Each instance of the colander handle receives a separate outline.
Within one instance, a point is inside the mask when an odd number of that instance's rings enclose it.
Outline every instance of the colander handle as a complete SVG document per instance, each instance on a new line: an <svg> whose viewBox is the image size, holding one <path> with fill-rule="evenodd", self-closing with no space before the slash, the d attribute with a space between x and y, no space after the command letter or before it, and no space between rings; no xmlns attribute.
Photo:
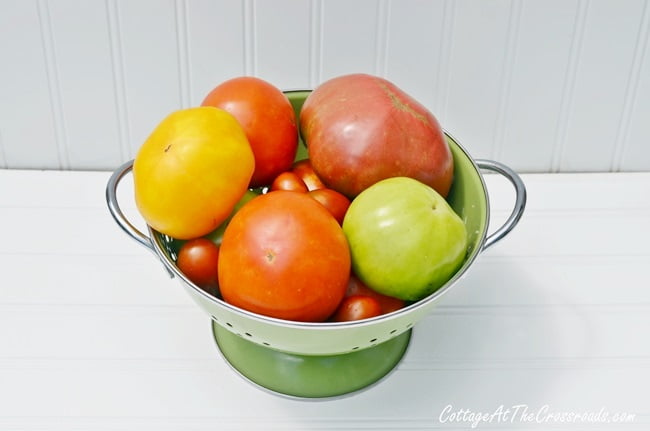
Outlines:
<svg viewBox="0 0 650 431"><path fill-rule="evenodd" d="M518 174L506 165L492 160L476 160L476 163L480 169L491 171L500 174L505 177L511 182L515 189L516 194L514 207L510 215L503 225L486 238L483 248L484 250L496 243L508 234L519 222L524 212L527 197L525 185Z"/></svg>
<svg viewBox="0 0 650 431"><path fill-rule="evenodd" d="M134 160L129 160L115 170L107 182L106 191L106 201L110 212L113 218L126 234L153 253L158 257L152 243L150 237L146 235L139 230L129 221L121 210L117 198L117 188L119 183L126 174L132 170ZM173 273L163 264L170 276L173 277Z"/></svg>

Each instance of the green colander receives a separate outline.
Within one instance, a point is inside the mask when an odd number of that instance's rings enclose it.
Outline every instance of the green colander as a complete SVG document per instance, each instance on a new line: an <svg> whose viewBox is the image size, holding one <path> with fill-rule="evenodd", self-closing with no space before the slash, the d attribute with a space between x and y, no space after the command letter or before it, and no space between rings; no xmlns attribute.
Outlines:
<svg viewBox="0 0 650 431"><path fill-rule="evenodd" d="M281 395L300 398L325 398L346 395L368 387L381 380L400 362L408 347L413 326L433 309L438 299L464 276L480 253L504 237L516 226L524 212L526 197L526 189L521 179L513 170L498 162L486 160L473 160L467 152L453 137L445 133L454 158L454 182L447 198L449 203L465 222L469 236L468 252L464 263L447 283L429 296L398 311L358 322L339 322L311 323L287 321L259 315L233 306L197 287L179 271L175 263L177 244L175 240L148 227L148 235L141 232L128 221L120 209L116 196L119 181L132 169L132 159L114 171L106 186L106 197L109 210L117 223L128 235L153 252L160 260L170 275L179 279L184 289L211 318L212 331L219 351L233 369L257 386ZM488 236L489 212L489 197L480 169L504 175L514 186L516 193L514 208L505 223ZM310 91L288 91L287 95L297 114ZM307 153L302 141L296 159L307 158Z"/></svg>

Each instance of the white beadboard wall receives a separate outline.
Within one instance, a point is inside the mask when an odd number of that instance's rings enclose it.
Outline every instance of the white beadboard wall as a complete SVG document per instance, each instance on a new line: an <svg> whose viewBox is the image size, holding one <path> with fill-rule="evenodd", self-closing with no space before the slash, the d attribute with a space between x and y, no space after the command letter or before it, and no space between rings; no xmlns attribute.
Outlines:
<svg viewBox="0 0 650 431"><path fill-rule="evenodd" d="M650 171L650 5L648 0L355 0L0 0L0 167L21 169L110 170L131 157L156 124L172 110L199 104L207 92L223 80L240 75L256 75L284 88L312 88L328 78L351 72L365 72L389 78L430 108L447 130L459 139L474 157L500 160L521 172Z"/></svg>

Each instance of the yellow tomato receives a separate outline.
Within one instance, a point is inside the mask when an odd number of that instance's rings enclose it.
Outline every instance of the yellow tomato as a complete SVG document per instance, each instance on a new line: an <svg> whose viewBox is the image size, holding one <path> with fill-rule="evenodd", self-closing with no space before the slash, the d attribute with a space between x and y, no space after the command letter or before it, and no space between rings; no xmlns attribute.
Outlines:
<svg viewBox="0 0 650 431"><path fill-rule="evenodd" d="M157 231L179 239L190 239L205 235L213 230L227 218L236 204L246 191L254 170L254 156L243 130L235 118L226 111L212 107L198 107L176 111L164 119L141 146L134 160L133 171L136 205L144 220Z"/></svg>

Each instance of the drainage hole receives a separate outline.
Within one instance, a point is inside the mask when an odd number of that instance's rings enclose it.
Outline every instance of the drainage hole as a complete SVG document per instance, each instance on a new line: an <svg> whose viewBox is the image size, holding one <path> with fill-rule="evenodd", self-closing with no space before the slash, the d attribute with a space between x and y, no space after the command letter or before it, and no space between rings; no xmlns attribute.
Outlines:
<svg viewBox="0 0 650 431"><path fill-rule="evenodd" d="M359 348L359 346L356 346L351 349L353 350L358 350Z"/></svg>
<svg viewBox="0 0 650 431"><path fill-rule="evenodd" d="M393 334L397 332L397 329L392 329L394 330L390 331L390 334Z"/></svg>
<svg viewBox="0 0 650 431"><path fill-rule="evenodd" d="M370 340L370 343L373 343L377 341L377 338L374 338Z"/></svg>
<svg viewBox="0 0 650 431"><path fill-rule="evenodd" d="M271 345L267 342L263 342L262 344L266 346L270 346Z"/></svg>
<svg viewBox="0 0 650 431"><path fill-rule="evenodd" d="M245 335L249 337L253 337L252 336L250 333L246 332L245 331Z"/></svg>
<svg viewBox="0 0 650 431"><path fill-rule="evenodd" d="M226 323L227 326L232 328L233 326L231 323L227 322Z"/></svg>

